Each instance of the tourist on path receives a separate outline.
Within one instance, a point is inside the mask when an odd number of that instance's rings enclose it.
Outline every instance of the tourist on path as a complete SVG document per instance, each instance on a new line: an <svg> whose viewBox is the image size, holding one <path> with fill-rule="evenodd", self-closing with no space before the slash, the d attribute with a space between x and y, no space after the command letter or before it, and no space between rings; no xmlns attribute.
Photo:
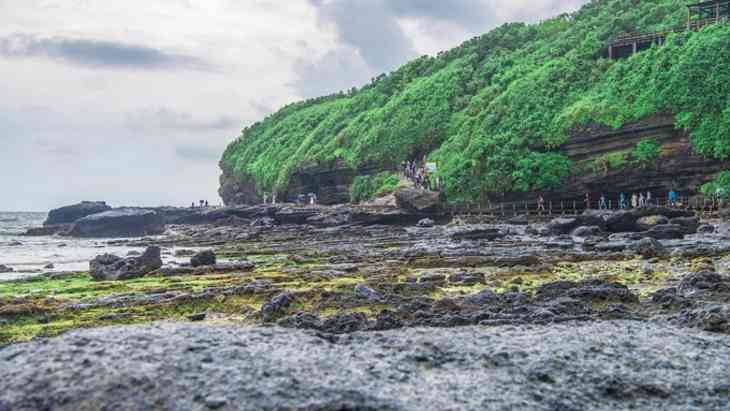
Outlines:
<svg viewBox="0 0 730 411"><path fill-rule="evenodd" d="M586 193L585 196L584 201L586 210L587 209L591 209L591 197L590 193Z"/></svg>
<svg viewBox="0 0 730 411"><path fill-rule="evenodd" d="M678 196L675 190L673 189L668 193L669 206L674 207L676 206L677 202L677 198Z"/></svg>
<svg viewBox="0 0 730 411"><path fill-rule="evenodd" d="M638 203L640 208L643 208L645 205L645 198L643 193L641 193L639 194Z"/></svg>
<svg viewBox="0 0 730 411"><path fill-rule="evenodd" d="M635 192L634 194L633 192L631 199L631 208L637 208L638 206L638 197Z"/></svg>
<svg viewBox="0 0 730 411"><path fill-rule="evenodd" d="M604 210L605 210L608 208L606 198L604 194L602 193L600 197L599 204L599 209Z"/></svg>
<svg viewBox="0 0 730 411"><path fill-rule="evenodd" d="M538 207L537 208L541 215L545 210L545 202L544 198L541 193L538 197L537 203Z"/></svg>
<svg viewBox="0 0 730 411"><path fill-rule="evenodd" d="M650 191L647 191L646 197L645 200L645 204L646 206L650 206L651 204L652 196Z"/></svg>
<svg viewBox="0 0 730 411"><path fill-rule="evenodd" d="M627 201L625 193L621 192L619 198L619 208L622 209L626 209L627 207Z"/></svg>

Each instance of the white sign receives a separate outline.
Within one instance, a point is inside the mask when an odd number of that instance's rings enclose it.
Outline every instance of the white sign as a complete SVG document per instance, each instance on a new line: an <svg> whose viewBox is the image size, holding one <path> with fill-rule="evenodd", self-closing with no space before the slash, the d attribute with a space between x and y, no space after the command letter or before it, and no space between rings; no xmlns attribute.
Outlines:
<svg viewBox="0 0 730 411"><path fill-rule="evenodd" d="M427 172L431 173L435 173L437 170L437 163L426 163L425 167L426 167Z"/></svg>

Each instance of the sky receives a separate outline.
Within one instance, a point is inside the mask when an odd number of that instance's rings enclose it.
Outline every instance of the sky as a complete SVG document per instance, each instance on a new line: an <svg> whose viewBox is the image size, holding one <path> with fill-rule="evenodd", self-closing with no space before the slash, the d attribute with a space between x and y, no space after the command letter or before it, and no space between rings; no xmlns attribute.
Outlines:
<svg viewBox="0 0 730 411"><path fill-rule="evenodd" d="M217 164L226 145L240 135L240 130L288 103L362 85L380 73L387 72L422 54L436 54L509 21L533 22L576 9L587 0L73 0L0 0L0 194L0 211L43 211L84 200L104 200L114 206L186 205L202 199L216 205L221 201L217 194L220 171Z"/></svg>

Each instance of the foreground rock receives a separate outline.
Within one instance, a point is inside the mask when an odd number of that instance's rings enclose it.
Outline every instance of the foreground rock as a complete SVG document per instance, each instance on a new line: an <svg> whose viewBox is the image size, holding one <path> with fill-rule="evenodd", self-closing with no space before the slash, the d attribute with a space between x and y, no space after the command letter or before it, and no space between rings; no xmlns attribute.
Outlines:
<svg viewBox="0 0 730 411"><path fill-rule="evenodd" d="M109 254L99 256L90 262L90 275L96 280L103 281L126 280L137 278L163 267L159 247L149 247L142 256L136 257L123 258Z"/></svg>
<svg viewBox="0 0 730 411"><path fill-rule="evenodd" d="M74 331L55 339L11 346L0 350L0 362L14 372L0 373L0 409L18 411L43 409L66 410L104 409L343 410L471 410L479 409L562 410L597 409L722 410L727 404L730 362L729 337L699 332L692 335L674 328L626 321L503 328L466 327L455 329L414 329L336 336L276 328L252 328L190 324L162 324Z"/></svg>
<svg viewBox="0 0 730 411"><path fill-rule="evenodd" d="M102 201L97 202L84 201L80 203L55 209L50 211L46 220L43 226L51 226L63 224L71 224L78 220L87 216L108 211L112 208Z"/></svg>
<svg viewBox="0 0 730 411"><path fill-rule="evenodd" d="M77 237L139 237L149 235L155 235L163 233L165 229L164 221L157 212L151 210L131 209L119 209L91 215L78 220L74 224L72 229L70 230L69 235Z"/></svg>
<svg viewBox="0 0 730 411"><path fill-rule="evenodd" d="M13 268L9 267L5 265L0 264L0 273L9 273L14 271Z"/></svg>

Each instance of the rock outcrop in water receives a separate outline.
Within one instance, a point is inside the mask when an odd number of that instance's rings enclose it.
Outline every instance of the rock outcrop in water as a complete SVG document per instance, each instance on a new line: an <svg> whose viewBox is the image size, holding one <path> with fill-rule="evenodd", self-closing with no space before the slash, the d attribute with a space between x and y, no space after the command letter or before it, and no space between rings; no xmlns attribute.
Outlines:
<svg viewBox="0 0 730 411"><path fill-rule="evenodd" d="M90 215L100 213L113 209L103 201L84 201L80 203L55 209L50 211L46 220L43 226L52 226L62 224L70 224L80 219Z"/></svg>
<svg viewBox="0 0 730 411"><path fill-rule="evenodd" d="M158 213L152 210L138 209L117 209L91 215L80 219L74 222L73 227L69 230L68 235L76 237L137 237L160 234L164 232L165 226L163 219Z"/></svg>

